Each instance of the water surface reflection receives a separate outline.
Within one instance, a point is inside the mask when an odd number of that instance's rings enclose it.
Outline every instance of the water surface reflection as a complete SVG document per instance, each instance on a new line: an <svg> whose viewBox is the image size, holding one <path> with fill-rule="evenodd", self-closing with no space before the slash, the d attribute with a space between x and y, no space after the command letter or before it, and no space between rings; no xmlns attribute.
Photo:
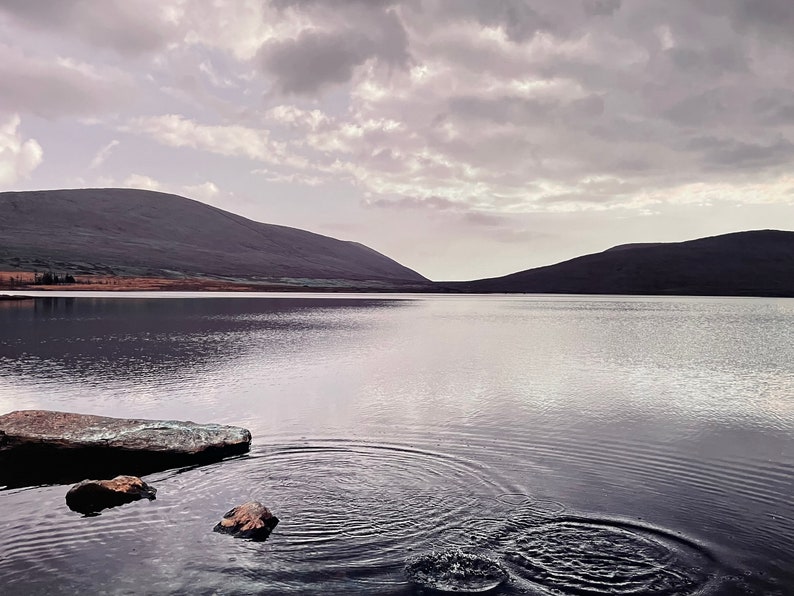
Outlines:
<svg viewBox="0 0 794 596"><path fill-rule="evenodd" d="M496 559L511 574L501 593L566 594L791 594L794 589L794 505L794 370L794 300L490 296L486 297L195 299L49 299L0 309L0 410L39 407L112 415L209 420L246 426L255 434L251 455L205 467L148 476L159 497L84 519L68 511L62 499L66 486L0 491L0 583L15 593L127 592L142 588L155 593L415 593L404 566L426 553L457 549ZM244 543L210 532L222 512L248 497L265 501L282 520L266 544Z"/></svg>

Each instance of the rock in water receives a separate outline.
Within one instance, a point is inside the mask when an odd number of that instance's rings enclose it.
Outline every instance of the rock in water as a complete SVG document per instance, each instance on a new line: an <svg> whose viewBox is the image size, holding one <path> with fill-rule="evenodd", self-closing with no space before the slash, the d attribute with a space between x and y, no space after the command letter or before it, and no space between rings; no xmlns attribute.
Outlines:
<svg viewBox="0 0 794 596"><path fill-rule="evenodd" d="M66 494L66 502L71 510L85 514L95 513L102 510L146 498L150 500L155 500L156 489L151 487L139 478L134 476L118 476L110 480L85 480L72 487Z"/></svg>
<svg viewBox="0 0 794 596"><path fill-rule="evenodd" d="M228 511L220 522L214 527L214 531L229 534L235 537L256 540L265 540L280 521L264 505L256 501L249 501Z"/></svg>
<svg viewBox="0 0 794 596"><path fill-rule="evenodd" d="M43 483L69 483L88 478L110 478L122 473L142 475L171 468L213 462L228 456L248 452L252 436L249 431L238 427L177 421L126 419L41 410L14 411L0 417L0 485L16 487Z"/></svg>

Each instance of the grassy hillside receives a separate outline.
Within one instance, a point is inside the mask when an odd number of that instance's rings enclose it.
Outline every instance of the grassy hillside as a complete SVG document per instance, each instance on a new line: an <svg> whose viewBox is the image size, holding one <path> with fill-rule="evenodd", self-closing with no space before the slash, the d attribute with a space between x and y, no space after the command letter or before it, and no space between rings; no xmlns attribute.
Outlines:
<svg viewBox="0 0 794 596"><path fill-rule="evenodd" d="M623 245L599 253L587 255L553 265L523 271L501 277L445 285L464 292L503 292L605 294L766 296L794 296L794 232L770 230L760 230L735 233L677 243L650 243Z"/></svg>
<svg viewBox="0 0 794 596"><path fill-rule="evenodd" d="M176 195L133 189L85 189L0 193L0 269L11 270L56 269L61 272L164 276L196 274L246 279L287 279L296 282L353 285L423 285L429 283L424 277L366 246L288 227L261 223Z"/></svg>

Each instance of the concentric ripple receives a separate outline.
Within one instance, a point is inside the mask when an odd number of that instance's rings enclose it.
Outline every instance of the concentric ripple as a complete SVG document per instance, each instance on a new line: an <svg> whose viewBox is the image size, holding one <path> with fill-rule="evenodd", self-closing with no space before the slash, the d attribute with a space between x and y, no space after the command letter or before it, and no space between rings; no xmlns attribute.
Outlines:
<svg viewBox="0 0 794 596"><path fill-rule="evenodd" d="M461 521L474 515L483 515L499 495L515 493L518 487L502 480L496 471L473 460L405 444L319 439L258 448L247 458L215 467L210 472L213 486L246 486L249 493L243 498L259 498L279 516L280 522L267 544L269 565L263 569L260 556L253 552L238 555L234 564L236 575L255 587L279 584L285 592L291 586L299 586L302 593L385 593L404 585L403 565L408 556L446 546L470 546L465 540L452 545L445 540ZM190 565L213 585L221 585L229 573L229 564L206 556ZM216 498L211 487L200 484L183 488L197 499Z"/></svg>
<svg viewBox="0 0 794 596"><path fill-rule="evenodd" d="M456 524L470 512L479 510L481 501L490 501L506 489L490 471L469 461L430 451L397 445L332 441L317 441L309 444L277 448L255 459L260 462L254 469L267 471L267 476L260 480L276 498L283 498L282 506L290 509L279 529L283 548L301 548L308 541L315 543L333 540L335 549L348 540L369 542L381 550L401 549L420 541L432 541L446 529ZM286 473L291 477L289 489L282 494L270 481Z"/></svg>
<svg viewBox="0 0 794 596"><path fill-rule="evenodd" d="M542 587L556 595L607 595L682 596L695 593L706 585L714 574L714 560L708 551L693 542L658 530L623 522L615 522L569 517L526 528L507 551L505 559L511 570L523 580Z"/></svg>

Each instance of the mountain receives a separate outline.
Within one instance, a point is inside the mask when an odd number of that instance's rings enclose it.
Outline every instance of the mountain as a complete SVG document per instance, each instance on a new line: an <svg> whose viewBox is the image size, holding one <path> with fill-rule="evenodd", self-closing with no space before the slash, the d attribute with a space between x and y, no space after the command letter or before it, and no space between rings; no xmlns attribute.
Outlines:
<svg viewBox="0 0 794 596"><path fill-rule="evenodd" d="M297 285L378 288L425 286L431 283L423 276L370 248L355 242L344 241L294 228L257 222L181 196L135 189L82 189L0 193L0 270L39 271L50 269L61 273L164 277L187 275L211 276Z"/></svg>
<svg viewBox="0 0 794 596"><path fill-rule="evenodd" d="M759 230L734 233L676 243L646 243L621 245L599 253L586 255L553 265L531 269L500 277L443 285L455 291L493 293L540 293L761 296L794 296L794 231Z"/></svg>

